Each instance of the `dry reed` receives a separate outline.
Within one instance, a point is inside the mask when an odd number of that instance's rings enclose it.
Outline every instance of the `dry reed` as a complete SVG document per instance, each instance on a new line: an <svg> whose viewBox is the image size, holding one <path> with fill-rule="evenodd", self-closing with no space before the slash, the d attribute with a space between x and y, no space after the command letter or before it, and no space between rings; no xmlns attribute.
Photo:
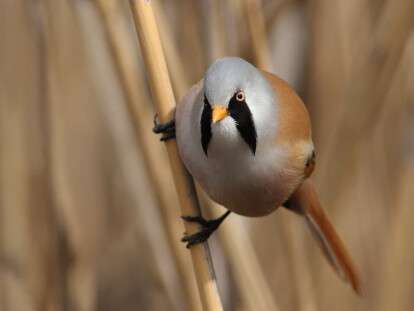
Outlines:
<svg viewBox="0 0 414 311"><path fill-rule="evenodd" d="M97 2L103 17L105 27L112 52L130 112L134 118L133 123L135 127L137 142L142 148L144 160L148 169L149 182L153 186L156 198L161 211L162 218L162 222L167 231L167 236L175 265L180 277L180 282L183 286L184 290L182 296L186 298L189 303L190 310L196 310L200 309L200 304L195 281L192 271L188 269L189 259L179 239L181 234L181 227L176 220L179 213L173 209L178 207L178 203L176 197L170 193L171 178L166 178L168 167L161 164L166 160L162 157L162 151L158 142L154 144L153 134L149 130L152 125L148 122L151 118L145 104L149 104L149 99L144 96L139 90L145 89L145 84L137 71L138 65L131 67L136 61L136 56L131 53L130 39L123 23L125 16L121 13L121 9L117 2L104 0Z"/></svg>
<svg viewBox="0 0 414 311"><path fill-rule="evenodd" d="M137 1L131 0L130 3L134 18L149 76L150 84L157 108L160 114L160 118L161 122L165 122L172 118L172 110L175 105L175 101L171 86L160 40L154 15L150 1ZM195 274L198 284L201 299L204 310L221 310L222 306L215 281L215 277L207 242L191 247L191 252ZM174 180L179 198L183 215L200 215L200 210L198 200L193 181L180 159L178 153L175 141L166 141L167 149L173 174ZM200 229L199 225L186 222L185 225L187 234L192 234L196 232Z"/></svg>

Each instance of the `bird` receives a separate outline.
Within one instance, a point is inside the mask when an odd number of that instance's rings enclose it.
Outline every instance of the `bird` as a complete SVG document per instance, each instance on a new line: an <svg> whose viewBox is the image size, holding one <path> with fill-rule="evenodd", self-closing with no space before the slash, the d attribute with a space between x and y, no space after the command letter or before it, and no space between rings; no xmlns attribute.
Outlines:
<svg viewBox="0 0 414 311"><path fill-rule="evenodd" d="M315 168L316 154L312 138L311 123L308 111L300 98L289 84L277 76L261 69L238 57L224 57L212 63L201 80L190 89L177 106L172 120L163 124L154 121L154 133L163 133L162 140L176 139L179 154L187 170L212 200L224 206L227 210L220 218L207 220L200 216L184 215L183 220L200 223L201 230L182 239L189 247L207 240L231 212L248 217L266 216L282 206L303 217L312 234L329 263L341 278L350 283L355 292L361 293L360 280L355 266L342 241L322 208L313 182L310 178Z"/></svg>

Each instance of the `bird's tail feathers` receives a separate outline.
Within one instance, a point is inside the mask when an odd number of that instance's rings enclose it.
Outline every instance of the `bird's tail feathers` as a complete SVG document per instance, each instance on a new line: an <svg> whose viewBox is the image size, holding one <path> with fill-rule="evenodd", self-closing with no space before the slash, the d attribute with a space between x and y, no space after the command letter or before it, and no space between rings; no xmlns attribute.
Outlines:
<svg viewBox="0 0 414 311"><path fill-rule="evenodd" d="M311 181L307 178L303 183L292 195L288 202L287 207L303 216L313 236L330 264L341 278L349 282L357 294L361 294L361 287L358 275L352 260L347 251L344 244L336 232L333 226L325 213L321 207L317 194Z"/></svg>

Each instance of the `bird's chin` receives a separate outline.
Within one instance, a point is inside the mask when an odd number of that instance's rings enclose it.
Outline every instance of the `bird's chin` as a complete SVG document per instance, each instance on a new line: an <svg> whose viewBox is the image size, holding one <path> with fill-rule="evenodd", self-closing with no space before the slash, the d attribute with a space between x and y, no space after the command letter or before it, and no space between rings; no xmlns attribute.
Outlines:
<svg viewBox="0 0 414 311"><path fill-rule="evenodd" d="M224 118L224 119L212 124L212 133L213 137L219 137L232 139L231 138L238 133L235 121L230 117L229 117Z"/></svg>
<svg viewBox="0 0 414 311"><path fill-rule="evenodd" d="M235 152L242 142L240 135L236 127L235 121L232 118L228 117L212 125L212 137L209 148L209 154L213 155L214 154L222 156L220 157L225 157L227 153L231 153Z"/></svg>

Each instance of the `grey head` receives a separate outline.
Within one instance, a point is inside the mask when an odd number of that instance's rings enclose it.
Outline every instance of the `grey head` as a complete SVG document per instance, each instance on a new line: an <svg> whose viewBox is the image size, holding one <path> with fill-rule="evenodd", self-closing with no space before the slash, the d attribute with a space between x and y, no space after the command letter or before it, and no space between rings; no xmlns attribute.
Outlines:
<svg viewBox="0 0 414 311"><path fill-rule="evenodd" d="M258 69L243 59L235 57L225 57L214 62L209 68L206 73L204 81L204 90L203 107L201 117L201 143L205 154L208 155L208 147L214 133L220 133L220 130L215 131L215 127L222 128L221 133L233 131L234 135L240 135L251 151L254 156L258 142L264 130L263 122L269 121L269 114L275 113L276 108L274 104L275 98L273 91L269 83ZM222 125L226 123L226 127Z"/></svg>

